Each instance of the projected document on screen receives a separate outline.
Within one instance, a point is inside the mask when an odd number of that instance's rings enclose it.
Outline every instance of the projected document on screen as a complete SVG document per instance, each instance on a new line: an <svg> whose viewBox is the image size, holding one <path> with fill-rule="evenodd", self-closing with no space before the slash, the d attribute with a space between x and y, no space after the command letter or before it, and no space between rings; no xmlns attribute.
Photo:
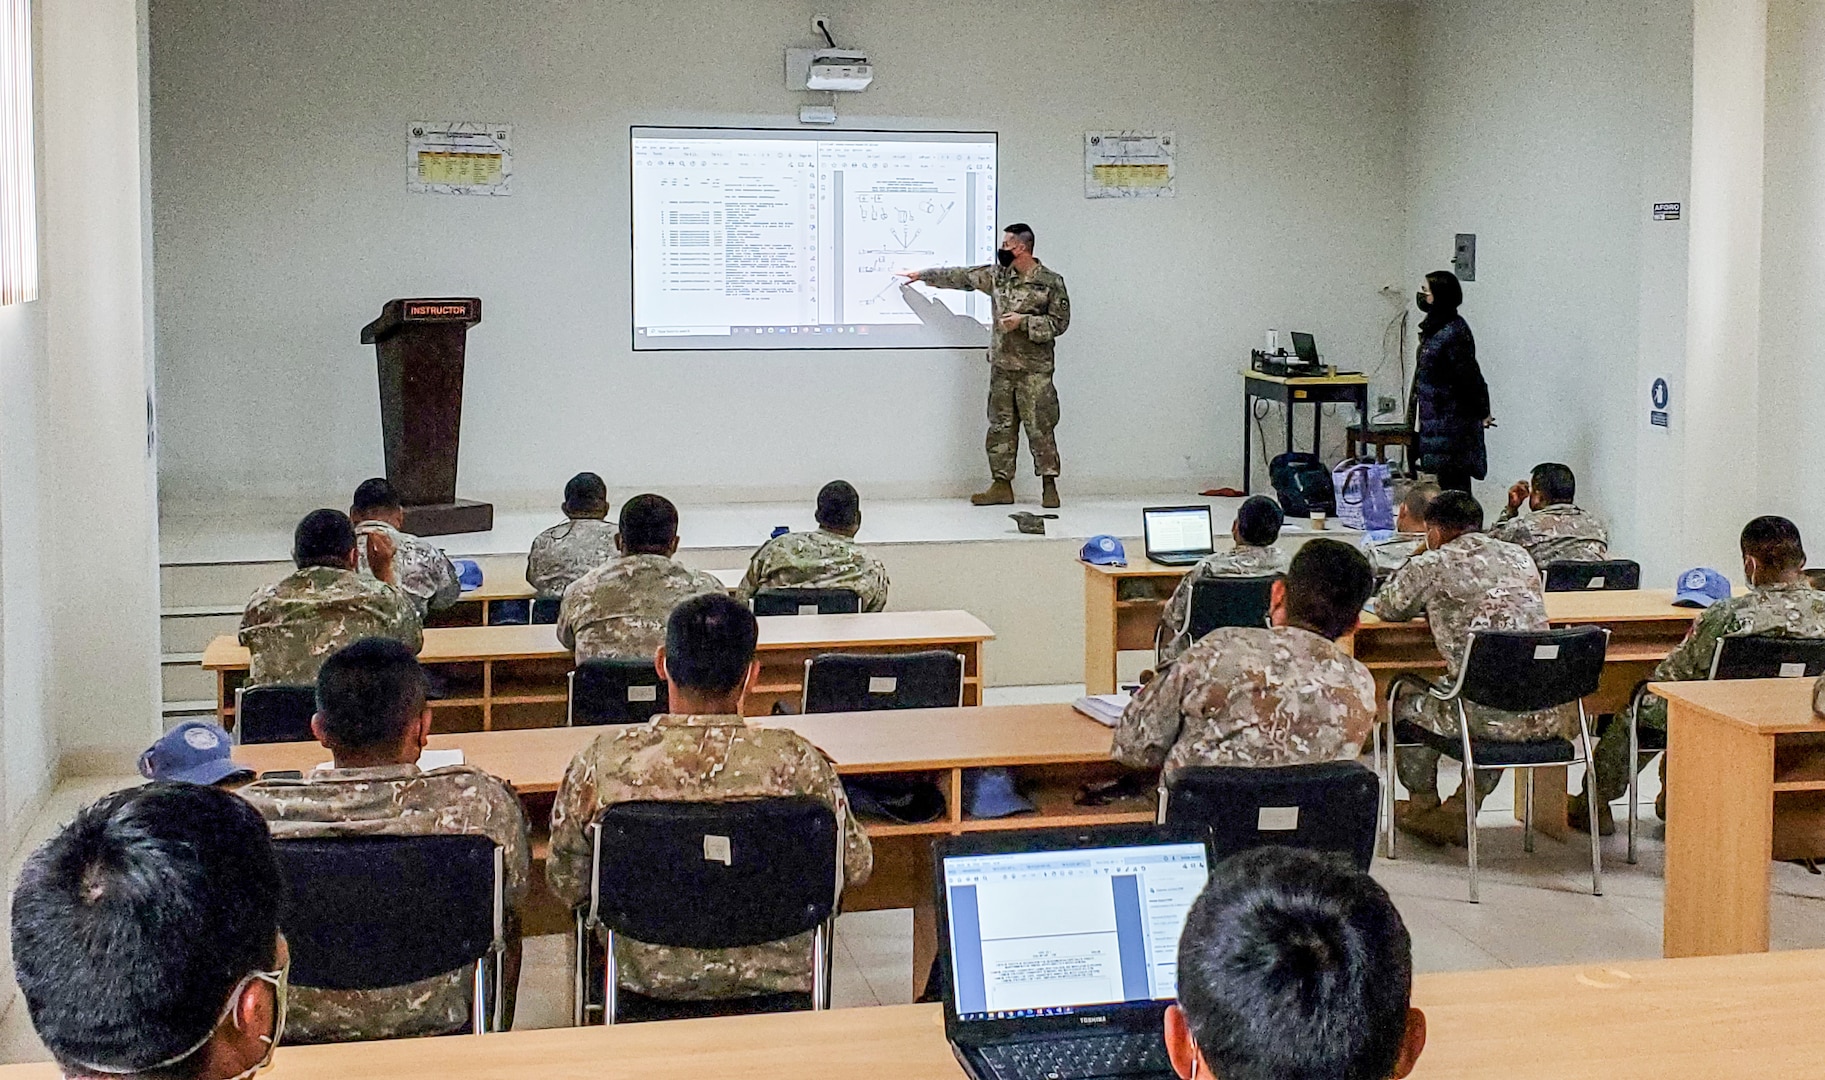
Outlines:
<svg viewBox="0 0 1825 1080"><path fill-rule="evenodd" d="M983 294L907 286L896 273L930 267L988 263L999 241L995 215L996 142L993 133L963 133L634 128L632 134L633 343L636 350L979 347L987 345L993 302Z"/></svg>

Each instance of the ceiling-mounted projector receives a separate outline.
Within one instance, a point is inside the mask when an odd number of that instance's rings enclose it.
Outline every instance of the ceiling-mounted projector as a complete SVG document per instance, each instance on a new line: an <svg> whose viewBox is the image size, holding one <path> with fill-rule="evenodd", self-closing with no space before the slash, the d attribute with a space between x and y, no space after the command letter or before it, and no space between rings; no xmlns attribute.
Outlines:
<svg viewBox="0 0 1825 1080"><path fill-rule="evenodd" d="M791 88L819 91L856 92L866 89L872 83L873 69L865 53L851 48L787 49L787 81Z"/></svg>

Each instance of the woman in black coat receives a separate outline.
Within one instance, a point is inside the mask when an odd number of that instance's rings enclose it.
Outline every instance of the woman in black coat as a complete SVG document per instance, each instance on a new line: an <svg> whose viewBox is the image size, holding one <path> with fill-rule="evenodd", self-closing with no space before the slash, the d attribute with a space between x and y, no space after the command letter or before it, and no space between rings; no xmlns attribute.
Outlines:
<svg viewBox="0 0 1825 1080"><path fill-rule="evenodd" d="M1436 474L1442 489L1470 491L1472 479L1484 479L1488 469L1483 429L1493 425L1488 389L1477 362L1473 334L1458 311L1463 299L1461 283L1451 271L1436 271L1427 275L1416 301L1425 315L1419 326L1419 343L1414 386L1419 469Z"/></svg>

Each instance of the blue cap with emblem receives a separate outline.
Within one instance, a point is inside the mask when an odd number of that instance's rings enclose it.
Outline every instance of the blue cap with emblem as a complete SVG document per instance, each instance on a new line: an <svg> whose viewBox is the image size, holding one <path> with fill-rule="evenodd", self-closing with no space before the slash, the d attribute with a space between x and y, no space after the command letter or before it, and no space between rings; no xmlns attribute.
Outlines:
<svg viewBox="0 0 1825 1080"><path fill-rule="evenodd" d="M1674 605L1705 608L1720 600L1729 599L1732 594L1732 587L1728 579L1719 571L1709 568L1695 568L1680 573L1676 581Z"/></svg>
<svg viewBox="0 0 1825 1080"><path fill-rule="evenodd" d="M1088 564L1101 565L1126 566L1125 548L1119 539L1110 534L1099 534L1088 539L1080 551L1080 559Z"/></svg>
<svg viewBox="0 0 1825 1080"><path fill-rule="evenodd" d="M139 762L139 771L146 779L212 785L238 774L251 774L251 770L232 761L232 745L227 732L215 724L204 721L186 721L168 732L143 753Z"/></svg>

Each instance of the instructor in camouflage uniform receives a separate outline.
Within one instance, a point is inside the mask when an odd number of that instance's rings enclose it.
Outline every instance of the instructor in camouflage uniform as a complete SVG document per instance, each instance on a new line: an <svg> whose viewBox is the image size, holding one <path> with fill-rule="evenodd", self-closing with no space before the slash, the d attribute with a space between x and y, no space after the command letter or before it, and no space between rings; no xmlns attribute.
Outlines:
<svg viewBox="0 0 1825 1080"><path fill-rule="evenodd" d="M1023 222L1005 228L996 264L967 268L925 269L905 274L909 282L922 282L938 289L975 290L989 294L995 302L989 357L991 366L986 447L992 479L989 489L970 497L975 506L1014 504L1013 484L1020 425L1024 423L1036 474L1042 478L1044 507L1060 506L1056 485L1060 462L1054 433L1059 417L1058 397L1053 381L1055 339L1068 330L1070 309L1064 278L1034 258L1034 232Z"/></svg>

